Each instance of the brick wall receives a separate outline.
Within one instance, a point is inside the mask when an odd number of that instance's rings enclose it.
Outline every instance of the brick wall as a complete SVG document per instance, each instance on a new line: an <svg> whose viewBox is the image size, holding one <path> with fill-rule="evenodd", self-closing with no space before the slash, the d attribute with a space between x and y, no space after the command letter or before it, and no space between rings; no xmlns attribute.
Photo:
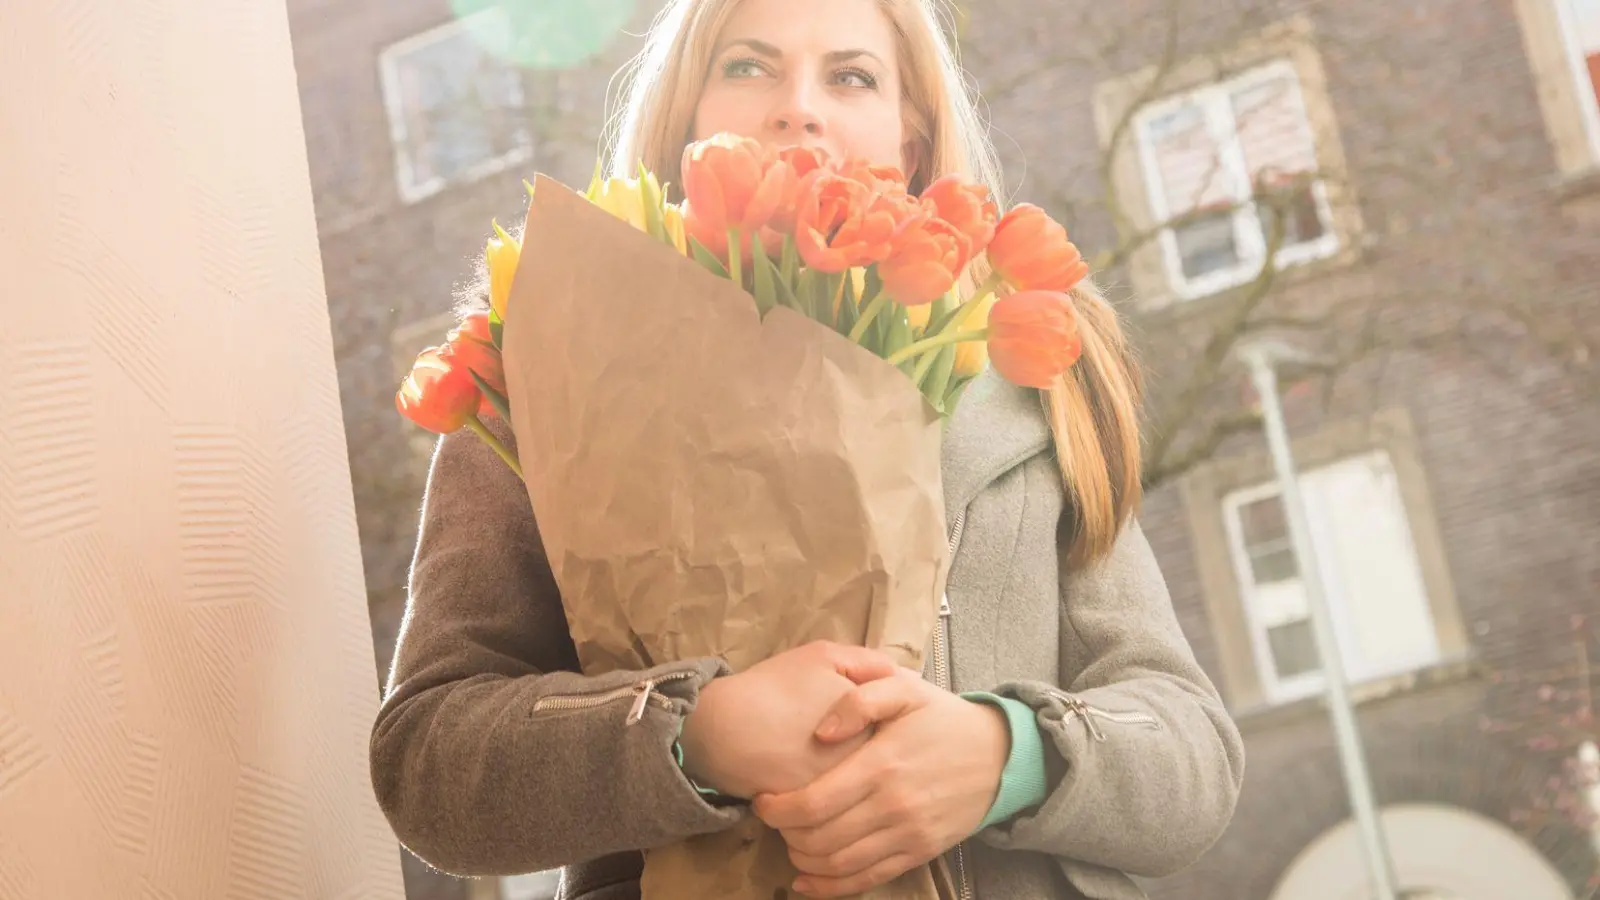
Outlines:
<svg viewBox="0 0 1600 900"><path fill-rule="evenodd" d="M1294 309L1337 303L1378 315L1384 329L1416 338L1344 371L1332 388L1295 399L1290 412L1297 433L1398 406L1414 421L1456 592L1473 643L1469 673L1366 704L1361 714L1382 799L1446 801L1508 821L1556 765L1522 745L1548 707L1528 701L1530 668L1571 657L1571 616L1594 613L1600 578L1600 427L1593 370L1533 335L1504 310L1530 311L1535 326L1592 309L1600 272L1595 195L1561 194L1516 18L1510 3L1269 3L1250 0L1146 0L1112 5L1053 0L1024 5L973 0L962 23L970 67L989 92L990 114L1016 195L1055 208L1089 252L1117 240L1109 215L1094 206L1103 172L1092 106L1095 85L1156 60L1172 4L1183 23L1180 53L1204 52L1297 12L1313 22L1366 235L1358 260L1286 288L1272 301ZM380 670L393 646L420 493L419 469L391 400L397 377L394 330L443 312L494 216L512 222L522 207L521 170L453 189L410 207L399 200L375 59L383 45L446 20L446 0L291 0L295 40ZM1263 898L1301 847L1345 814L1329 732L1314 708L1245 719L1251 762L1234 828L1199 866L1151 888L1157 898L1248 900ZM1186 630L1207 670L1217 672L1219 647L1200 589L1188 510L1175 482L1153 492L1143 516ZM637 45L621 35L597 60L558 76L569 117L559 135L540 143L533 167L570 181L587 177L610 73ZM1146 310L1130 296L1126 271L1102 279L1132 317L1158 405L1195 362L1217 312L1203 300L1176 310ZM1529 837L1575 884L1588 876L1593 862L1570 828L1551 826ZM464 897L461 886L407 862L411 897ZM1526 708L1533 720L1511 735L1484 735L1481 720L1504 721ZM1241 397L1236 372L1206 399L1220 410ZM1248 434L1223 445L1223 455L1253 451L1259 439ZM1594 339L1598 317L1575 315L1578 336Z"/></svg>

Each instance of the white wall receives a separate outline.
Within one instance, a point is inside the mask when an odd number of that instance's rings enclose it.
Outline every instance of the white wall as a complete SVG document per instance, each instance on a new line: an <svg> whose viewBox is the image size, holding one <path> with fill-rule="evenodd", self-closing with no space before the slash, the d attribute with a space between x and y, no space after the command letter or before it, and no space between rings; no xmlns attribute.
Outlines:
<svg viewBox="0 0 1600 900"><path fill-rule="evenodd" d="M282 0L0 0L0 898L16 900L204 900L401 898L397 848L372 799L364 759L376 697L372 652L285 10Z"/></svg>

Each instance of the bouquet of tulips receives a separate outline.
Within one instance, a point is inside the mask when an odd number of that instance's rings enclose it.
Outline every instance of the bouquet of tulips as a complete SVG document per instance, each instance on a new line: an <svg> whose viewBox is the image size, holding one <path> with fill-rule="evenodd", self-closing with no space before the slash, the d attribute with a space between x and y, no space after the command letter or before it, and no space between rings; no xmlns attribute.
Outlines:
<svg viewBox="0 0 1600 900"><path fill-rule="evenodd" d="M473 429L523 478L584 672L645 669L675 660L718 655L737 671L794 646L820 638L882 649L913 669L922 667L935 628L948 560L940 456L943 426L986 365L1016 384L1047 388L1076 362L1079 345L1070 291L1087 269L1062 227L1031 205L1001 215L984 187L958 177L941 178L913 196L900 172L799 148L772 151L746 139L720 136L689 146L682 161L683 203L669 203L654 173L593 181L581 195L542 175L529 188L530 204L521 242L497 225L486 249L490 303L420 357L396 397L401 413L433 432ZM731 830L648 852L643 887L647 900L779 897L796 877L779 837L753 818ZM929 900L942 894L936 867L922 867L868 894L875 900Z"/></svg>

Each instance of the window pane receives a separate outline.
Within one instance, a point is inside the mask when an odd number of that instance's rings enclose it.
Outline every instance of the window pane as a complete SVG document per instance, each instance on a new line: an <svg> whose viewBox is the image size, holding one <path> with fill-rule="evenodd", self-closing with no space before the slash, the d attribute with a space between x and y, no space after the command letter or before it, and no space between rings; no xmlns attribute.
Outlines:
<svg viewBox="0 0 1600 900"><path fill-rule="evenodd" d="M1346 661L1354 677L1365 677L1423 666L1438 659L1437 633L1397 478L1386 456L1377 454L1353 459L1305 473L1307 500L1321 538L1317 546L1329 604L1344 623Z"/></svg>
<svg viewBox="0 0 1600 900"><path fill-rule="evenodd" d="M1228 210L1193 221L1173 230L1184 277L1192 280L1213 272L1231 269L1239 263L1240 255L1235 232L1232 211Z"/></svg>
<svg viewBox="0 0 1600 900"><path fill-rule="evenodd" d="M460 178L476 167L519 149L526 144L521 74L497 61L474 37L474 31L460 26L448 26L433 39L424 39L395 52L391 60L400 96L392 99L403 121L406 153L416 184Z"/></svg>
<svg viewBox="0 0 1600 900"><path fill-rule="evenodd" d="M1286 679L1316 671L1319 667L1314 635L1309 618L1296 621L1267 629L1267 636L1274 668L1279 679Z"/></svg>
<svg viewBox="0 0 1600 900"><path fill-rule="evenodd" d="M1175 217L1194 210L1219 205L1231 205L1241 191L1231 183L1218 146L1209 129L1204 108L1198 102L1190 102L1146 121L1143 132L1155 170L1154 178L1164 198L1169 217Z"/></svg>
<svg viewBox="0 0 1600 900"><path fill-rule="evenodd" d="M1269 191L1263 198L1262 207L1266 241L1271 241L1276 218L1281 214L1285 217L1281 247L1287 247L1316 240L1322 237L1327 231L1316 196L1311 185L1307 183L1291 193L1274 193Z"/></svg>

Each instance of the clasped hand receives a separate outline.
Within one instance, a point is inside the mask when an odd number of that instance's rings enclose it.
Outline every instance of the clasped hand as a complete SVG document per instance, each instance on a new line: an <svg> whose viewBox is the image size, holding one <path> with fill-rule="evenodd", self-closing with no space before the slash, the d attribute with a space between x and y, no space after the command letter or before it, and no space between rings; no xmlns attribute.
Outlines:
<svg viewBox="0 0 1600 900"><path fill-rule="evenodd" d="M684 744L689 774L726 792L753 798L756 815L783 835L800 877L793 887L803 895L819 898L851 896L886 882L942 854L977 830L994 799L1009 750L1009 729L1001 712L942 690L877 652L820 642L793 650L707 686L685 729Z"/></svg>

